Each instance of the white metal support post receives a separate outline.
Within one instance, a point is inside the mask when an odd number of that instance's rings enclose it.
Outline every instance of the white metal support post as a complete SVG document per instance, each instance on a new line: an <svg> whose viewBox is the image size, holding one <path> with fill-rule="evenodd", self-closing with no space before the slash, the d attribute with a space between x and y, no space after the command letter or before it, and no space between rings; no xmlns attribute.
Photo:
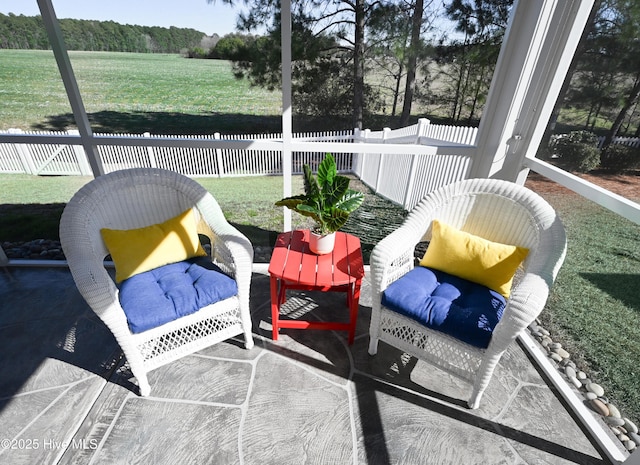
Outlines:
<svg viewBox="0 0 640 465"><path fill-rule="evenodd" d="M291 0L283 0L281 3L281 44L282 66L282 130L283 136L282 159L283 187L283 193L284 197L291 196L292 190L292 89L291 67L292 65L291 42ZM288 208L284 207L284 231L289 231L292 227L292 217L291 212Z"/></svg>
<svg viewBox="0 0 640 465"><path fill-rule="evenodd" d="M514 3L509 25L506 32L477 136L477 154L471 170L471 177L482 178L491 177L524 183L528 170L522 168L525 155L534 157L593 5L594 0L520 0Z"/></svg>
<svg viewBox="0 0 640 465"><path fill-rule="evenodd" d="M60 27L53 8L51 0L38 0L38 3L42 17L66 91L78 129L82 145L84 149L95 178L99 176L105 172L104 171L96 146L93 142L93 134L79 90L65 45Z"/></svg>

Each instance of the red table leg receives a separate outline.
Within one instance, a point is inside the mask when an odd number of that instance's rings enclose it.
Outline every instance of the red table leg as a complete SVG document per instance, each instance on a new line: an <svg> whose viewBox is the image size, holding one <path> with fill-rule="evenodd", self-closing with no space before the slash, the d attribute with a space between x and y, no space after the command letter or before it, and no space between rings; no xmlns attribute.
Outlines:
<svg viewBox="0 0 640 465"><path fill-rule="evenodd" d="M361 279L358 279L353 285L353 289L350 289L348 293L348 306L350 310L350 326L348 338L348 344L352 345L354 341L356 328L357 318L359 306L359 301L361 286Z"/></svg>
<svg viewBox="0 0 640 465"><path fill-rule="evenodd" d="M271 310L272 316L272 339L276 342L278 339L278 329L280 305L280 298L278 295L278 279L272 275L270 278Z"/></svg>

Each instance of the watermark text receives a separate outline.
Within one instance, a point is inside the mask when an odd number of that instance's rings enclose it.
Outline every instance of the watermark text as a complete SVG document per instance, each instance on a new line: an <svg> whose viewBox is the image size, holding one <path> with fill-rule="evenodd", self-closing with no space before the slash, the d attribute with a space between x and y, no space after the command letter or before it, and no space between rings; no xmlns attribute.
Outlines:
<svg viewBox="0 0 640 465"><path fill-rule="evenodd" d="M50 439L26 438L20 438L18 439L0 439L0 449L19 450L55 450L78 449L86 449L93 450L97 449L99 442L97 439L74 439L65 441Z"/></svg>

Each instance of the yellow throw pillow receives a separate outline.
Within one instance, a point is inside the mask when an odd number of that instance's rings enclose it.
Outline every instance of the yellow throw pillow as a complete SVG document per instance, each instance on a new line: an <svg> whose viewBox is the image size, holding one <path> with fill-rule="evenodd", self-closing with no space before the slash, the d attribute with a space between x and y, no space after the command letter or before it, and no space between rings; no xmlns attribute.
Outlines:
<svg viewBox="0 0 640 465"><path fill-rule="evenodd" d="M432 220L432 239L419 265L442 271L483 285L499 293L508 298L510 294L513 278L516 271L529 252L527 248L497 243L459 230L438 220Z"/></svg>
<svg viewBox="0 0 640 465"><path fill-rule="evenodd" d="M162 223L136 229L126 230L117 230L104 228L100 230L103 239L115 265L116 271L116 282L119 283L132 276L161 266L206 254L199 241L195 216L193 210L189 209L181 214Z"/></svg>

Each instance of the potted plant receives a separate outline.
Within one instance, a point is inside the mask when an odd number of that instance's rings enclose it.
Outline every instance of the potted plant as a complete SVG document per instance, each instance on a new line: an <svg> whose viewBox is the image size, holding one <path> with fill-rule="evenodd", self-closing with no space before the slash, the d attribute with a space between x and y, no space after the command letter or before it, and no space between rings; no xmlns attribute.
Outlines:
<svg viewBox="0 0 640 465"><path fill-rule="evenodd" d="M335 158L328 152L318 168L317 178L313 176L311 169L307 164L303 165L305 194L284 198L277 202L275 206L284 206L304 216L312 218L316 223L315 227L310 233L309 245L312 252L319 254L330 253L333 249L335 238L335 232L345 224L351 213L361 206L364 199L364 194L349 188L350 178L338 174Z"/></svg>

